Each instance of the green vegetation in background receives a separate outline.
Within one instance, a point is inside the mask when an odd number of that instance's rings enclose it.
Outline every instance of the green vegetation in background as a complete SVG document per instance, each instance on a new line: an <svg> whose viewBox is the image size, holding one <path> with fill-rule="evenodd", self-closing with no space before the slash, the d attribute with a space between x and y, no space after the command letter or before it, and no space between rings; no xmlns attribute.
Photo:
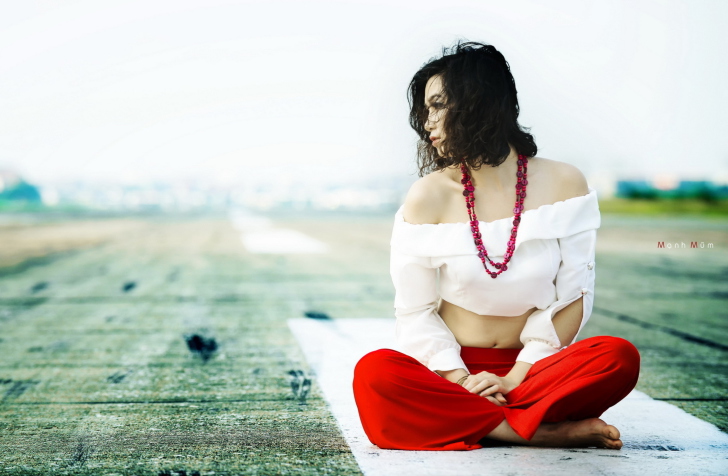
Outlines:
<svg viewBox="0 0 728 476"><path fill-rule="evenodd" d="M626 214L663 215L691 215L724 217L728 216L728 200L711 201L707 201L699 199L644 199L611 198L609 199L599 199L599 206L602 213Z"/></svg>
<svg viewBox="0 0 728 476"><path fill-rule="evenodd" d="M75 204L66 204L54 206L49 206L45 205L41 202L36 202L21 200L5 200L0 197L0 213L32 213L36 212L41 213L59 213L74 212L93 211L90 208Z"/></svg>

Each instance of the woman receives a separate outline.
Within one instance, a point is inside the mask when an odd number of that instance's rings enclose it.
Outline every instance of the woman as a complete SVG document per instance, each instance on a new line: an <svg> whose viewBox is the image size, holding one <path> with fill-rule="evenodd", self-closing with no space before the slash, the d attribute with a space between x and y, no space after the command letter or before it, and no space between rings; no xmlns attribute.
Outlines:
<svg viewBox="0 0 728 476"><path fill-rule="evenodd" d="M443 56L422 66L409 85L410 123L419 136L420 179L412 186L395 218L391 247L391 274L396 289L395 308L398 350L382 349L366 354L356 365L353 386L361 421L370 441L382 448L420 450L472 450L497 441L536 446L622 448L619 430L597 418L608 408L623 399L637 384L640 357L634 346L623 339L605 336L574 341L592 312L595 272L595 242L600 216L596 194L576 167L536 156L534 138L517 123L519 111L516 86L505 58L492 46L468 41L445 50Z"/></svg>

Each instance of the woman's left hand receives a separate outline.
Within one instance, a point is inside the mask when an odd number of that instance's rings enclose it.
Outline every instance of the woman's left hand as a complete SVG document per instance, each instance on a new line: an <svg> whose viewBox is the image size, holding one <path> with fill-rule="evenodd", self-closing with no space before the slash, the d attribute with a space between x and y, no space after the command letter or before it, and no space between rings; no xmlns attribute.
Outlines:
<svg viewBox="0 0 728 476"><path fill-rule="evenodd" d="M512 390L517 387L517 383L507 377L501 377L488 372L484 371L477 374L471 374L464 382L462 386L469 391L484 397L494 396L499 393L505 395Z"/></svg>

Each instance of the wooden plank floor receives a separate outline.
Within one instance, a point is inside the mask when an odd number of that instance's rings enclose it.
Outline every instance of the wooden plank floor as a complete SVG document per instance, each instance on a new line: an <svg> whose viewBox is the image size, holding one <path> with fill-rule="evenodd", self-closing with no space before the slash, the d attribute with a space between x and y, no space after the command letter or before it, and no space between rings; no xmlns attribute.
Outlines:
<svg viewBox="0 0 728 476"><path fill-rule="evenodd" d="M247 253L227 217L167 218L98 221L94 240L76 240L61 247L48 243L48 259L40 259L35 245L28 266L17 265L24 248L6 254L13 265L0 274L0 468L2 474L195 474L359 474L358 468L315 384L305 399L293 394L290 371L309 371L285 320L312 310L338 317L392 317L393 291L388 271L391 216L311 215L278 216L281 225L299 230L330 245L328 255L255 255ZM728 220L604 217L598 241L596 311L581 337L606 333L628 338L639 347L644 361L638 389L728 429L726 353L727 334ZM184 338L194 333L215 338L220 348L207 363L189 351ZM679 240L714 242L713 249L658 249L656 242ZM25 236L34 237L33 228L44 224L17 225ZM12 229L0 229L0 239L11 237ZM44 227L45 241L55 236ZM57 220L53 226L73 226ZM83 233L93 233L86 221Z"/></svg>

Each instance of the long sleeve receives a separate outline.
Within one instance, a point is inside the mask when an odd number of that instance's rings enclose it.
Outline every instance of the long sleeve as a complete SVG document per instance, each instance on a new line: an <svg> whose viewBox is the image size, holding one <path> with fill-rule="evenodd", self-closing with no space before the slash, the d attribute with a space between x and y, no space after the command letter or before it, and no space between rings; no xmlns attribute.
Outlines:
<svg viewBox="0 0 728 476"><path fill-rule="evenodd" d="M432 258L406 254L392 246L390 265L390 271L396 293L394 302L396 321L395 335L397 344L400 351L414 358L431 370L451 370L461 368L468 370L460 356L460 346L452 333L437 312L439 296L437 287L438 269L432 265Z"/></svg>
<svg viewBox="0 0 728 476"><path fill-rule="evenodd" d="M573 343L581 330L589 319L593 308L595 275L594 265L596 236L596 229L588 229L572 235L558 239L562 260L555 279L557 301L542 310L537 310L530 315L521 334L520 339L524 346L516 360L532 364L557 352L566 345ZM581 297L583 298L583 313L581 323L576 335L571 342L562 346L552 322L552 318L557 312Z"/></svg>

